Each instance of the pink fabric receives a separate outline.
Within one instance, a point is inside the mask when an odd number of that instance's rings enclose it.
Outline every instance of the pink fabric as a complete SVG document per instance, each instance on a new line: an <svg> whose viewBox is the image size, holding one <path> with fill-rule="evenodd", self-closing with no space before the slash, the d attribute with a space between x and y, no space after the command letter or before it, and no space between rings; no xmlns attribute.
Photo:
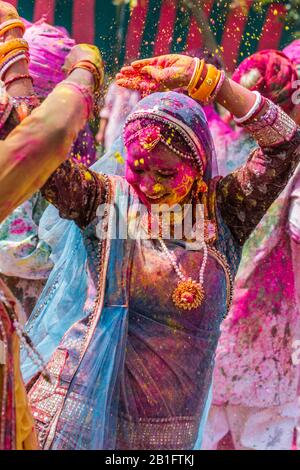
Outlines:
<svg viewBox="0 0 300 470"><path fill-rule="evenodd" d="M265 50L256 53L247 58L241 63L233 74L232 79L252 90L256 90L262 93L262 95L271 100L280 106L286 111L290 111L294 106L291 99L292 95L295 90L292 86L293 82L298 79L296 67L286 55L279 51L273 50ZM251 86L247 86L245 82L245 75L257 70L261 76Z"/></svg>
<svg viewBox="0 0 300 470"><path fill-rule="evenodd" d="M283 48L283 53L293 62L296 67L298 75L298 78L300 78L300 40L298 39L296 40L295 40L284 49Z"/></svg>
<svg viewBox="0 0 300 470"><path fill-rule="evenodd" d="M31 26L25 31L24 38L29 42L30 58L30 64L29 69L34 82L34 89L38 96L44 98L54 89L52 88L66 77L62 69L65 58L75 44L74 40L68 37L67 33L63 29L52 26L48 24L42 19Z"/></svg>
<svg viewBox="0 0 300 470"><path fill-rule="evenodd" d="M203 107L208 123L215 147L218 167L218 174L222 176L227 175L229 171L228 166L229 155L233 155L232 148L232 144L240 139L241 135L244 131L240 128L234 130L229 124L224 121L216 111L212 105L208 105Z"/></svg>
<svg viewBox="0 0 300 470"><path fill-rule="evenodd" d="M289 233L287 224L293 190L299 176L299 169L286 188L268 211L245 245L242 260L236 278L233 302L229 315L222 325L222 332L217 350L214 374L214 404L219 405L227 404L254 407L266 407L282 405L296 399L299 373L299 367L292 364L293 342L300 336L299 313L294 285L295 281L295 271L298 267L293 266Z"/></svg>
<svg viewBox="0 0 300 470"><path fill-rule="evenodd" d="M35 92L41 99L46 98L58 83L65 79L65 74L62 69L66 57L76 42L68 36L68 32L62 27L56 27L49 25L43 18L32 25L30 23L24 34L24 39L28 40L30 55L30 59L29 70L32 77ZM95 162L96 158L96 149L94 136L88 124L86 124L85 128L80 132L70 154L73 160L89 166Z"/></svg>

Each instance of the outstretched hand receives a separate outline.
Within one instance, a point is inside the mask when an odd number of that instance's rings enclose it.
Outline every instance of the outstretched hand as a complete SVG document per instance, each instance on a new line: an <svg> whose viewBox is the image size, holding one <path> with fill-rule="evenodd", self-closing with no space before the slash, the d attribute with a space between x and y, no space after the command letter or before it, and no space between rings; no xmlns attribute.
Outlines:
<svg viewBox="0 0 300 470"><path fill-rule="evenodd" d="M162 91L175 89L185 87L189 84L194 68L194 63L193 58L184 55L174 54L170 54L136 61L129 66L123 67L116 77L116 81L118 85L136 90L146 94L156 91Z"/></svg>

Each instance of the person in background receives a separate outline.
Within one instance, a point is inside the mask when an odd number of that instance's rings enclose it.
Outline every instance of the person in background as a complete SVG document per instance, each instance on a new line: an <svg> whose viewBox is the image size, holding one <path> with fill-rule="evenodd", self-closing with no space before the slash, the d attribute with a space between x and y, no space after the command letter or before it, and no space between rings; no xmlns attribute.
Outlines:
<svg viewBox="0 0 300 470"><path fill-rule="evenodd" d="M103 107L100 113L100 120L99 129L96 138L97 142L102 146L104 150L109 150L112 146L115 140L121 136L123 127L127 117L141 98L139 91L131 90L118 86L113 80L108 88Z"/></svg>
<svg viewBox="0 0 300 470"><path fill-rule="evenodd" d="M299 294L300 290L299 275L299 263L294 263L299 256L299 224L300 218L299 203L300 171L298 167L288 186L274 202L243 248L242 258L235 282L232 307L227 318L222 326L222 332L217 350L214 374L213 402L208 419L203 446L206 449L216 449L221 439L230 431L234 448L238 450L248 449L255 450L288 450L292 449L294 430L299 414L299 404L297 394L297 388L299 377L299 368L292 361L294 341L300 337ZM232 79L252 90L260 91L264 95L280 106L299 123L299 104L293 103L293 84L297 77L296 69L287 56L278 51L270 50L256 53L243 61L233 75ZM248 136L249 143L255 151L256 143ZM242 164L240 160L236 163L233 158L231 163Z"/></svg>

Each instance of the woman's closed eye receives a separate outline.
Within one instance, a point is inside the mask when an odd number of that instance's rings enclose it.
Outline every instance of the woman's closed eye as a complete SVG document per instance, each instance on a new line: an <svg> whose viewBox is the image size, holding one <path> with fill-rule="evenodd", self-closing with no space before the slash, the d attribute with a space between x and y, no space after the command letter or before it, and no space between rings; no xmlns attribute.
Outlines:
<svg viewBox="0 0 300 470"><path fill-rule="evenodd" d="M177 172L171 171L159 171L157 172L158 176L165 178L171 178L175 176L176 176Z"/></svg>
<svg viewBox="0 0 300 470"><path fill-rule="evenodd" d="M130 166L130 170L134 173L138 174L142 174L144 171L143 169L138 167L134 167Z"/></svg>

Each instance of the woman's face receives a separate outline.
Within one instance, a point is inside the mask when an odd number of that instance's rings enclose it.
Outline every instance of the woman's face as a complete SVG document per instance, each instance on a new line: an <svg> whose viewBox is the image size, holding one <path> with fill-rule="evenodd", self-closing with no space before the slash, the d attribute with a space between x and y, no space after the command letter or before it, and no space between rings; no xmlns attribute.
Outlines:
<svg viewBox="0 0 300 470"><path fill-rule="evenodd" d="M126 164L126 179L130 185L134 188L142 203L149 207L152 204L165 204L171 207L177 204L182 204L186 202L191 191L194 182L199 176L199 171L192 164L178 156L170 150L163 144L159 143L150 152L141 147L138 141L134 141L128 145L127 149L128 153Z"/></svg>

